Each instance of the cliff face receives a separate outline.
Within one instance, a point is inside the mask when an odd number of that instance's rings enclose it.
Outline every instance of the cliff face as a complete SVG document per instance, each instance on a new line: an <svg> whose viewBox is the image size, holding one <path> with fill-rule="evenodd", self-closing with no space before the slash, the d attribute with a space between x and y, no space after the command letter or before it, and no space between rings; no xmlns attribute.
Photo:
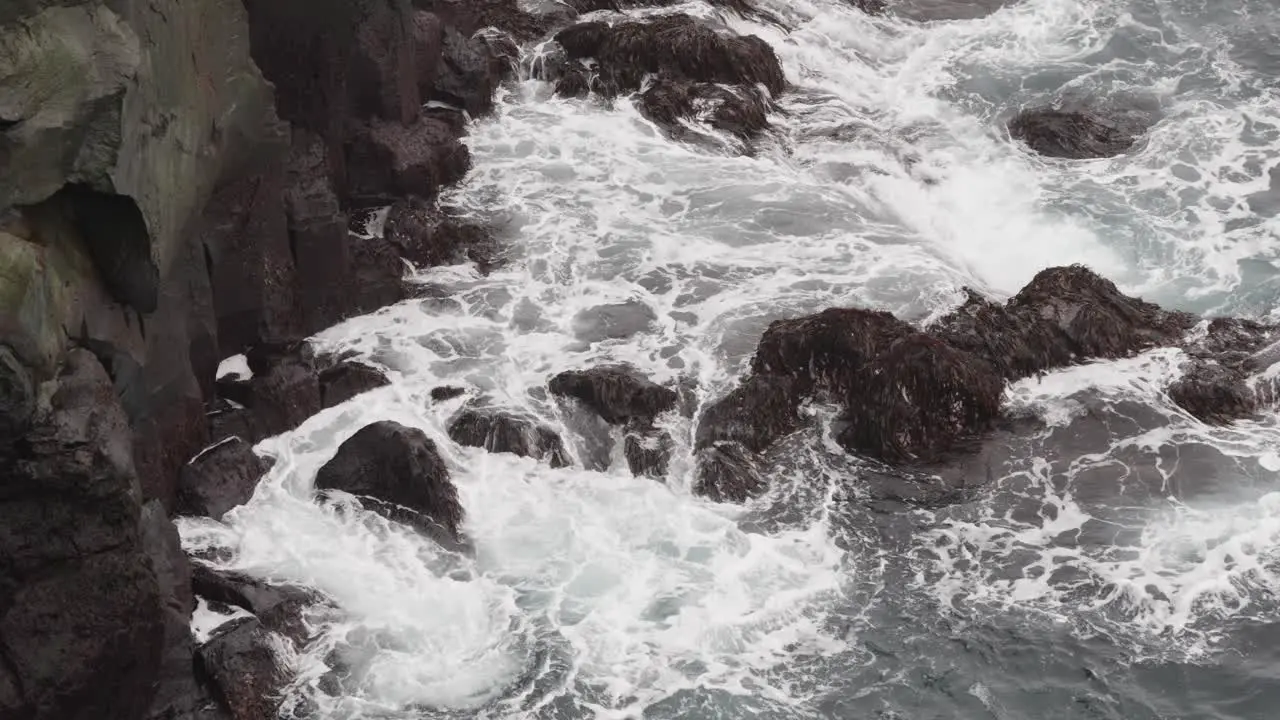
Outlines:
<svg viewBox="0 0 1280 720"><path fill-rule="evenodd" d="M508 63L502 47L398 0L6 0L0 3L0 717L74 719L223 717L225 712L196 681L189 624L192 607L190 569L171 522L180 470L196 453L229 430L211 426L206 412L219 401L214 375L220 358L256 349L283 347L341 319L402 298L400 257L386 242L351 243L346 211L409 196L428 199L469 170L461 113L422 114L423 101L441 97L482 110ZM290 387L316 383L313 366L296 365Z"/></svg>

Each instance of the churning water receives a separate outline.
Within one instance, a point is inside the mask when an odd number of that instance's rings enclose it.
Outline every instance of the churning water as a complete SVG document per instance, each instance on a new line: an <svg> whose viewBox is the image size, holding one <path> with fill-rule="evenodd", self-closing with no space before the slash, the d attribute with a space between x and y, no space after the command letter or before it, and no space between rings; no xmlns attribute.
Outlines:
<svg viewBox="0 0 1280 720"><path fill-rule="evenodd" d="M963 284L1008 296L1044 267L1083 261L1132 294L1197 312L1269 317L1280 299L1280 11L1271 0L1018 0L985 17L941 21L868 16L837 0L761 0L783 27L720 14L698 1L678 8L766 38L777 51L795 88L781 99L773 134L745 157L724 137L698 147L671 142L629 104L557 99L537 80L515 84L469 137L476 168L450 201L501 227L510 262L487 277L464 265L422 273L423 296L329 330L317 340L327 350L354 351L389 370L395 383L325 412L258 448L278 461L252 501L219 523L183 521L186 546L231 548L229 566L322 589L341 610L315 616L319 640L300 657L290 704L298 715L328 718L949 718L1271 719L1280 709L1280 433L1276 416L1211 429L1178 412L1160 390L1182 361L1174 349L1067 370L1008 389L1010 411L1044 422L997 435L966 470L982 482L953 505L928 510L869 495L868 480L886 472L842 453L824 433L825 408L812 408L813 426L785 443L769 495L745 506L717 505L690 494L689 420L667 419L679 447L667 483L632 477L620 461L607 473L563 468L453 444L443 429L466 398L434 404L427 395L437 385L464 385L493 403L534 412L564 429L544 385L558 371L624 360L660 381L693 383L703 404L723 393L741 372L767 322L836 305L879 307L918 321L948 310ZM309 493L315 472L358 427L382 418L424 428L450 463L477 556L460 559L374 514L320 507ZM1008 139L1003 123L1021 106L1086 100L1149 112L1157 122L1140 145L1122 158L1080 162L1036 157ZM339 688L325 682L325 662L338 658L352 673ZM917 15L967 3L912 0Z"/></svg>

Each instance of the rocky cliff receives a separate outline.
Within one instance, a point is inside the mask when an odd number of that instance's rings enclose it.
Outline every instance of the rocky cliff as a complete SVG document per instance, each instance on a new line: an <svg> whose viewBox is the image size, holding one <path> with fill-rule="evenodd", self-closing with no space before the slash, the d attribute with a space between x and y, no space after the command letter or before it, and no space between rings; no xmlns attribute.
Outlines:
<svg viewBox="0 0 1280 720"><path fill-rule="evenodd" d="M347 230L349 212L395 199L428 212L435 194L468 171L464 111L484 112L512 57L498 35L475 31L518 13L513 3L486 3L490 17L477 18L467 3L396 0L5 0L0 3L0 718L26 719L242 717L226 690L201 679L220 675L197 660L189 627L193 604L191 569L171 521L183 468L202 448L232 432L255 437L280 431L320 406L316 362L277 351L338 320L403 298L401 256L416 239L357 241ZM220 358L247 352L267 366L235 423L210 422L210 412L226 402L214 377ZM432 98L461 108L423 112ZM448 243L447 231L435 226L431 243ZM315 408L304 402L314 386Z"/></svg>

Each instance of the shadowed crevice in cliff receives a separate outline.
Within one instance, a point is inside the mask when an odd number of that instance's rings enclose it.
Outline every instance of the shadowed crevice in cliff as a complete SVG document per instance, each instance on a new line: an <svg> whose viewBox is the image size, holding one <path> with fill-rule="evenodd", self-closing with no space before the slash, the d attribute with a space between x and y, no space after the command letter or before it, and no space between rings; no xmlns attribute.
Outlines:
<svg viewBox="0 0 1280 720"><path fill-rule="evenodd" d="M159 271L152 254L153 241L144 216L136 201L131 197L101 192L81 184L68 184L47 202L65 214L78 233L104 285L115 300L143 314L156 312L159 301Z"/></svg>

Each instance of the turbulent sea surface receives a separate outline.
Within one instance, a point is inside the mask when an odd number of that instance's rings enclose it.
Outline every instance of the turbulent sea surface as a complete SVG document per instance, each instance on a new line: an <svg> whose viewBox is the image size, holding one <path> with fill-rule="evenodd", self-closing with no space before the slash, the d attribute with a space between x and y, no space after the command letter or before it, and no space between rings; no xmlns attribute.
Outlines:
<svg viewBox="0 0 1280 720"><path fill-rule="evenodd" d="M259 448L279 459L253 500L219 523L183 521L186 546L231 548L228 564L266 578L307 583L332 596L342 612L315 616L320 639L301 656L289 705L298 717L355 718L773 718L1259 720L1280 716L1280 431L1276 415L1212 429L1176 410L1161 390L1182 361L1177 349L1078 367L1010 386L1007 407L1043 421L1036 430L1002 432L960 469L974 480L953 505L923 509L869 494L885 471L845 454L825 435L830 410L812 406L813 423L778 449L770 494L744 506L715 504L690 494L689 420L668 420L679 447L666 484L631 476L623 462L597 473L456 446L443 430L463 400L432 404L430 388L456 384L562 424L543 388L556 371L625 360L658 380L695 384L701 404L718 397L739 377L767 323L833 306L872 306L920 322L954 307L964 285L1007 297L1045 266L1082 262L1144 298L1195 312L1275 319L1280 287L1280 10L1272 0L1018 0L986 16L945 20L868 16L838 0L760 0L783 27L722 15L728 26L769 40L796 89L782 97L773 134L745 157L724 137L696 146L670 141L629 104L557 99L541 81L516 82L469 138L476 169L450 200L498 226L512 258L488 277L462 265L417 276L425 296L333 328L318 339L326 349L353 350L390 370L395 383L330 410ZM310 499L314 474L350 433L379 418L424 428L450 463L477 556L460 559L370 513L327 510ZM1036 156L1009 139L1004 122L1023 106L1097 99L1154 115L1156 125L1127 156L1070 162ZM354 672L337 693L324 681L325 663L339 656ZM915 18L966 3L914 0ZM713 17L714 8L694 1L678 9Z"/></svg>

